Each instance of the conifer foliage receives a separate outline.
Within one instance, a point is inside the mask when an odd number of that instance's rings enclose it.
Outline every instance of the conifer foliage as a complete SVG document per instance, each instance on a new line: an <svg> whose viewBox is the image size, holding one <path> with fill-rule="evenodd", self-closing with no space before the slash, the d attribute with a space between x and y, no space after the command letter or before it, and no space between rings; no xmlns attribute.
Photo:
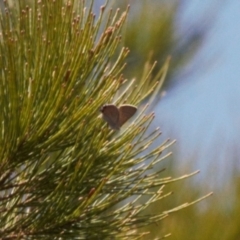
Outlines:
<svg viewBox="0 0 240 240"><path fill-rule="evenodd" d="M145 234L138 230L141 227L160 220L166 216L167 212L156 215L144 215L143 211L152 203L164 197L163 190L164 184L175 180L159 178L160 173L150 171L156 163L167 157L160 154L171 144L168 140L155 148L148 149L160 134L158 129L152 132L147 130L155 114L145 114L146 106L140 105L160 86L158 82L149 80L151 70L143 75L142 79L135 82L125 80L121 73L124 66L124 60L129 50L125 48L118 51L121 29L126 19L128 9L124 12L110 10L105 13L106 7L102 6L98 19L92 12L92 4L86 9L84 1L44 0L28 0L10 1L5 0L0 16L0 109L0 233L1 239L135 239ZM138 114L119 131L112 131L101 118L99 110L106 103L122 104L127 102L138 107ZM158 75L163 79L166 73L167 63ZM140 205L138 199L148 196L148 201ZM159 192L152 190L158 188Z"/></svg>

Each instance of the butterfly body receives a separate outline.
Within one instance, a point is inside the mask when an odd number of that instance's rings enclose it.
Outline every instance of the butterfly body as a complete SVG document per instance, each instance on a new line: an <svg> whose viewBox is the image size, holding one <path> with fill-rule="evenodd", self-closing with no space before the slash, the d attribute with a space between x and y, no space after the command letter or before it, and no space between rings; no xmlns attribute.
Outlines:
<svg viewBox="0 0 240 240"><path fill-rule="evenodd" d="M135 106L131 105L121 105L119 108L113 104L107 104L102 107L100 111L101 111L103 118L109 125L112 129L117 130L119 130L122 125L136 113L137 109Z"/></svg>

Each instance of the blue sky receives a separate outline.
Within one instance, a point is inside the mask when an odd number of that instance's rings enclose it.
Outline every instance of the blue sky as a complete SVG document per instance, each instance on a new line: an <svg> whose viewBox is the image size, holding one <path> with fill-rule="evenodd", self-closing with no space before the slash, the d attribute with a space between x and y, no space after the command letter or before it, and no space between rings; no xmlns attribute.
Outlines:
<svg viewBox="0 0 240 240"><path fill-rule="evenodd" d="M162 99L156 108L156 119L155 124L160 125L165 137L170 137L178 140L174 150L174 155L177 161L177 167L182 167L187 163L192 163L191 169L200 169L202 177L208 181L212 176L212 180L218 182L224 176L229 176L232 172L239 165L240 149L239 145L240 139L240 30L240 23L239 19L240 13L240 2L236 0L226 1L204 1L192 0L190 6L189 1L183 1L184 3L180 10L176 27L178 27L180 32L184 33L202 23L208 26L209 22L204 20L209 19L211 27L205 39L202 47L191 63L176 77L178 84L172 87ZM217 12L213 18L211 18L211 10L213 14Z"/></svg>

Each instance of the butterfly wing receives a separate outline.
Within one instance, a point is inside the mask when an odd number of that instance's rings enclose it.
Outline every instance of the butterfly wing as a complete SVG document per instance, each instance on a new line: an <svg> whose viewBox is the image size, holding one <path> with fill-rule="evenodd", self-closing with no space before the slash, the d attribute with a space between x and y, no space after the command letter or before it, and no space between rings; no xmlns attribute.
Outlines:
<svg viewBox="0 0 240 240"><path fill-rule="evenodd" d="M110 105L104 105L101 109L100 111L102 112L103 119L107 122L112 129L118 130L120 128L119 123L119 112L118 108L114 105L112 104L108 104Z"/></svg>
<svg viewBox="0 0 240 240"><path fill-rule="evenodd" d="M129 119L136 113L137 109L138 108L132 105L123 105L119 107L119 125L120 127Z"/></svg>

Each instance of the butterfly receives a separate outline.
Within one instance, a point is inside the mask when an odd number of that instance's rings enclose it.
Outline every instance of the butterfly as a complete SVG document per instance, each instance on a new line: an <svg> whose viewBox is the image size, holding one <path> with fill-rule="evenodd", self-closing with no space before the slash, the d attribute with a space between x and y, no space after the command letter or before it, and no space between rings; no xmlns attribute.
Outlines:
<svg viewBox="0 0 240 240"><path fill-rule="evenodd" d="M100 110L102 114L104 120L108 123L111 128L115 130L119 130L121 126L135 114L138 108L132 105L121 105L119 108L113 104L106 104L108 105L104 105Z"/></svg>

